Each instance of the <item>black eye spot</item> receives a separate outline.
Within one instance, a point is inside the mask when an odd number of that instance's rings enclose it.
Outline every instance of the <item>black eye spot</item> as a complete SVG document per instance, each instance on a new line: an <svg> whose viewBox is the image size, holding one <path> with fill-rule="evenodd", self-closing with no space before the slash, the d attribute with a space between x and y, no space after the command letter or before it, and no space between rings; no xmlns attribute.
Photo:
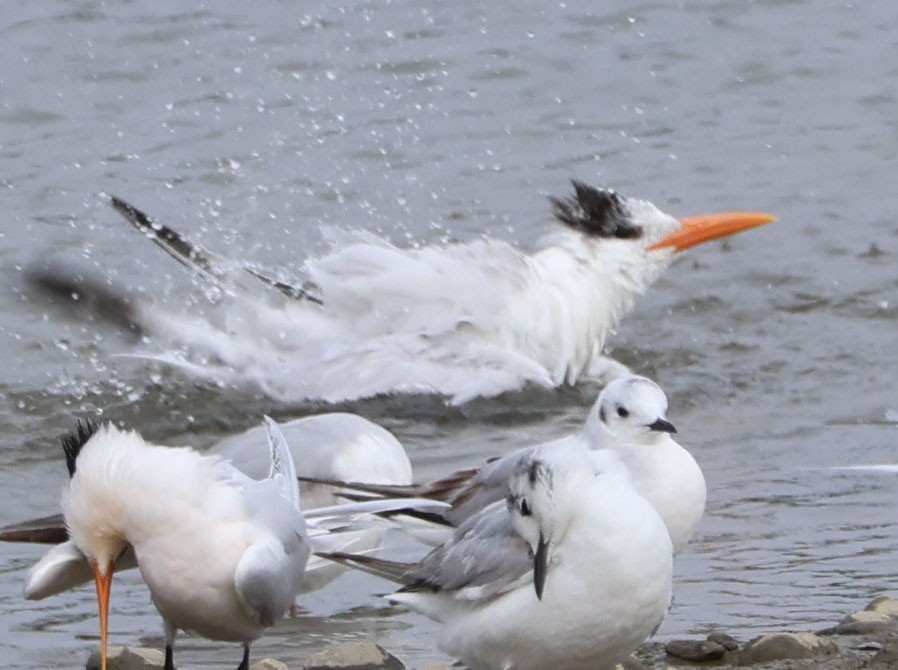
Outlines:
<svg viewBox="0 0 898 670"><path fill-rule="evenodd" d="M624 418L628 417L630 413L629 412L625 407L621 406L617 406L617 413L619 417Z"/></svg>
<svg viewBox="0 0 898 670"><path fill-rule="evenodd" d="M520 512L522 516L532 516L532 511L527 503L526 499L521 499Z"/></svg>

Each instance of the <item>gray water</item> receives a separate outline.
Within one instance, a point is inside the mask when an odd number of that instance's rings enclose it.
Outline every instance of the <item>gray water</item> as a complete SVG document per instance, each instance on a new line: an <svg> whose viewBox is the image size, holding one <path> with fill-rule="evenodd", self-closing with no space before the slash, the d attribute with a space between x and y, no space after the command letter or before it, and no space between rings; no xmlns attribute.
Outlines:
<svg viewBox="0 0 898 670"><path fill-rule="evenodd" d="M670 414L710 483L708 511L690 548L677 559L676 601L659 639L722 630L743 638L781 627L814 631L894 587L896 482L893 475L830 471L835 465L897 462L898 426L895 349L898 333L898 232L893 205L898 164L898 4L801 1L484 3L404 2L295 3L291 2L32 2L9 0L0 4L0 184L2 191L0 325L0 523L56 512L65 474L57 442L78 414L100 411L162 441L203 446L272 412L283 419L321 407L274 407L263 398L195 383L178 373L114 355L134 350L130 336L47 305L24 290L21 269L48 258L71 259L115 283L182 309L204 298L190 276L133 232L104 202L103 192L123 196L209 248L287 270L322 247L321 225L358 225L407 244L496 236L529 246L550 227L546 194L564 195L572 176L650 200L676 215L749 208L777 214L775 225L688 252L640 302L609 343L615 355L661 383L671 398ZM409 448L419 477L431 476L577 427L597 390L581 388L517 395L456 410L396 397L349 406L392 429ZM441 659L433 623L388 607L374 595L389 586L355 574L304 600L307 614L279 626L255 645L254 658L271 655L293 663L335 639L375 639L414 666ZM26 570L41 551L4 545L0 549L0 660L8 669L80 664L97 639L95 598L90 587L36 604L20 598ZM161 624L135 575L114 586L112 643L161 645ZM178 659L185 668L237 664L239 648L184 637Z"/></svg>

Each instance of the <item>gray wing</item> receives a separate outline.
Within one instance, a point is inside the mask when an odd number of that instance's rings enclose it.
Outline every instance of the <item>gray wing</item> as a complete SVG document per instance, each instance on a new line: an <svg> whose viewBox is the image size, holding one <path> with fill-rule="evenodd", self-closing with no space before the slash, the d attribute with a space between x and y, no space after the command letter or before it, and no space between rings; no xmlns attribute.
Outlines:
<svg viewBox="0 0 898 670"><path fill-rule="evenodd" d="M246 549L235 570L235 587L239 598L248 615L262 625L268 627L281 617L294 601L301 588L302 580L310 552L310 547L304 519L300 511L282 497L278 484L270 479L248 485L243 493L251 522L257 526L259 539Z"/></svg>
<svg viewBox="0 0 898 670"><path fill-rule="evenodd" d="M400 591L456 591L477 586L480 595L486 597L506 591L529 579L533 566L533 555L530 546L514 529L505 502L499 501L488 506L479 513L471 517L458 528L451 541L431 552L410 570L408 576L409 585Z"/></svg>
<svg viewBox="0 0 898 670"><path fill-rule="evenodd" d="M462 484L450 499L452 510L446 512L445 517L454 525L458 526L494 502L502 500L506 497L508 489L508 481L517 464L532 448L523 448L512 452L486 465L473 477Z"/></svg>

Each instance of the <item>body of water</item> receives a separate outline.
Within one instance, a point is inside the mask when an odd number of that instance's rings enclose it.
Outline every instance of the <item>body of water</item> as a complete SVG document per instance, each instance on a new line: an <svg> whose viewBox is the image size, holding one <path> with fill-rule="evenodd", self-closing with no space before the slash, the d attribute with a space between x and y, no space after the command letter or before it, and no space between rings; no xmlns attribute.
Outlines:
<svg viewBox="0 0 898 670"><path fill-rule="evenodd" d="M286 419L323 408L277 406L253 393L197 384L183 374L117 355L134 351L133 337L50 306L26 291L21 270L46 259L68 259L132 291L184 310L206 298L184 270L139 236L106 205L103 193L118 194L213 250L287 272L324 247L322 225L349 226L376 231L403 245L495 236L529 247L552 226L546 195L567 195L571 177L646 199L679 216L734 208L772 212L779 223L686 253L660 280L609 341L612 354L661 383L671 398L669 417L705 471L709 487L708 511L690 547L676 561L675 605L659 633L660 639L722 630L741 638L784 627L814 631L894 587L897 478L893 475L831 470L845 464L895 462L898 443L898 233L893 204L898 166L898 5L794 0L695 2L397 2L299 3L273 0L203 3L8 0L0 9L0 195L0 282L0 505L3 524L55 512L66 476L59 441L77 416L99 411L161 442L203 445L257 422L264 411ZM377 399L349 406L393 430L407 446L420 479L578 428L596 395L595 387L521 393L456 409L417 399ZM308 613L278 626L255 646L254 658L271 655L293 664L334 639L375 639L413 666L445 658L436 648L437 628L425 619L392 609L374 595L389 586L354 574L303 601ZM28 566L42 553L36 548L3 545L0 549L0 655L6 668L43 668L65 659L78 666L97 638L95 595L91 586L35 604L20 597ZM113 589L111 639L113 644L162 644L161 622L135 574ZM240 648L184 637L179 661L188 668L238 663Z"/></svg>

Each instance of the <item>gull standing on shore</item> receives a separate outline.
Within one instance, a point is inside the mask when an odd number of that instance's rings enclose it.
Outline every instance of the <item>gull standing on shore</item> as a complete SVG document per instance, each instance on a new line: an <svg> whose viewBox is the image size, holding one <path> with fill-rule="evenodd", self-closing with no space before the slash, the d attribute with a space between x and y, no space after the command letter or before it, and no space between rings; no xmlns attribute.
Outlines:
<svg viewBox="0 0 898 670"><path fill-rule="evenodd" d="M405 486L349 484L352 488L377 495L430 498L447 502L452 507L440 512L429 512L420 519L414 517L414 513L390 515L408 532L428 544L437 545L445 542L459 525L489 504L504 497L509 476L523 459L538 449L562 449L576 444L592 453L593 458L602 459L606 450L612 452L625 463L639 493L651 503L668 527L675 553L685 547L703 515L706 499L706 483L701 469L690 453L673 439L676 429L667 418L668 401L664 392L655 382L643 376L629 375L613 381L601 391L582 429L577 433L537 446L516 450L480 468L461 470L427 483Z"/></svg>
<svg viewBox="0 0 898 670"><path fill-rule="evenodd" d="M490 670L543 670L556 667L568 670L603 670L612 668L659 627L670 605L673 551L665 525L654 509L634 488L626 467L611 454L599 462L577 444L558 448L538 448L517 461L507 485L507 499L488 506L459 526L451 540L416 563L399 563L371 557L336 553L329 557L405 585L387 597L442 623L440 646L471 668Z"/></svg>

